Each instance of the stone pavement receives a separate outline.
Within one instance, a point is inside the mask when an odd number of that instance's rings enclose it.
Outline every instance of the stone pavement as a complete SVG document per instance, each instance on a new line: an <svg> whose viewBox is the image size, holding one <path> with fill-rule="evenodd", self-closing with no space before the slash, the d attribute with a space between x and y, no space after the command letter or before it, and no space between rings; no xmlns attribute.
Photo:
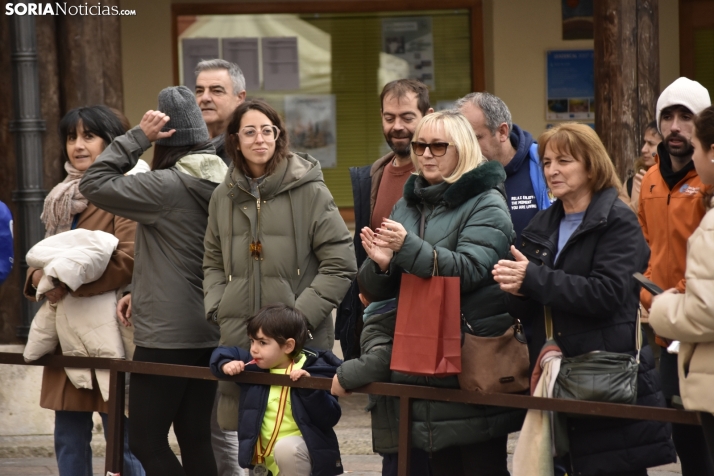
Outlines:
<svg viewBox="0 0 714 476"><path fill-rule="evenodd" d="M379 476L381 472L381 458L371 452L371 440L370 417L364 410L367 402L366 395L357 394L340 400L344 414L336 429L340 444L345 472L351 476ZM0 476L55 475L59 475L53 453L51 435L30 437L0 437ZM93 442L95 475L102 476L104 464L104 441L99 431ZM681 476L681 469L677 463L649 470L649 476ZM518 436L514 433L509 440L509 453L513 451ZM509 454L509 469L511 457Z"/></svg>

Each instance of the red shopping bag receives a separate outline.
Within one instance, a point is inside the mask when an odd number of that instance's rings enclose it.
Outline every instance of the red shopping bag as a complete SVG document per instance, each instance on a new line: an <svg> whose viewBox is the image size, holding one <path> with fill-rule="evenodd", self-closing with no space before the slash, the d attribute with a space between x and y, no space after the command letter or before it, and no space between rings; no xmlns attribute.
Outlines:
<svg viewBox="0 0 714 476"><path fill-rule="evenodd" d="M404 273L402 277L390 369L412 375L442 377L461 373L460 287L460 278L434 276L425 279Z"/></svg>

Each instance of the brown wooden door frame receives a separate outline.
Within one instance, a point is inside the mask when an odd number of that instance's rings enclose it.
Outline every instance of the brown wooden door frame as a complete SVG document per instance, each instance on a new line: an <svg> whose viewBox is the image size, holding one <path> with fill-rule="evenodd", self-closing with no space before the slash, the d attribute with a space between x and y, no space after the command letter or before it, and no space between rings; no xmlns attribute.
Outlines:
<svg viewBox="0 0 714 476"><path fill-rule="evenodd" d="M714 0L679 0L679 23L680 75L693 79L695 75L694 36L694 30L698 28L714 28Z"/></svg>
<svg viewBox="0 0 714 476"><path fill-rule="evenodd" d="M360 13L394 11L403 11L465 9L469 11L471 31L471 49L472 91L485 91L485 68L483 26L483 9L482 0L442 0L436 4L431 0L392 0L388 2L381 0L329 0L323 1L307 0L305 1L257 1L234 3L193 4L175 3L171 6L172 55L174 84L179 85L178 56L178 37L177 20L179 16L227 14L265 14L288 13L299 14L322 13Z"/></svg>

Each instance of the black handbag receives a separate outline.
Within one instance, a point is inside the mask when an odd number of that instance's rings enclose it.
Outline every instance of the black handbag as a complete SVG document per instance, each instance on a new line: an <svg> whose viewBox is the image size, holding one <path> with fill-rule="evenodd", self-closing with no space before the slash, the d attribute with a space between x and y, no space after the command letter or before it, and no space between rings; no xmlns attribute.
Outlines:
<svg viewBox="0 0 714 476"><path fill-rule="evenodd" d="M636 357L628 354L603 351L594 351L574 357L563 358L553 391L553 397L558 398L602 402L629 404L635 404L637 397L637 376L638 372L642 337L640 323L640 316L638 311L635 334L637 352ZM553 330L551 307L545 306L546 335L548 339L552 339Z"/></svg>

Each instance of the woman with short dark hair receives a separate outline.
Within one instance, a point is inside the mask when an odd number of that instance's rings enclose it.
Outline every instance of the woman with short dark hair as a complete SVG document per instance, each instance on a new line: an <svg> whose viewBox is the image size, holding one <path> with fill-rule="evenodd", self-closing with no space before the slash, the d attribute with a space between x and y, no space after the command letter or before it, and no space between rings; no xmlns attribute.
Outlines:
<svg viewBox="0 0 714 476"><path fill-rule="evenodd" d="M220 326L222 345L249 348L249 338L246 332L246 320L265 305L280 302L299 310L307 317L312 339L307 345L313 348L331 350L334 343L334 328L331 313L344 296L357 270L351 236L325 184L319 162L308 154L291 152L288 147L287 133L277 112L263 100L244 101L235 111L225 133L226 150L233 162L224 180L217 188L211 199L208 224L205 237L204 288L206 317ZM224 429L236 429L238 420L238 387L230 382L218 382L221 393L218 408L218 421Z"/></svg>
<svg viewBox="0 0 714 476"><path fill-rule="evenodd" d="M105 105L74 108L60 120L59 130L67 177L52 189L46 197L41 218L44 223L47 237L78 228L109 233L118 238L119 244L102 276L96 281L82 285L71 294L75 297L93 296L102 293L116 292L130 284L134 265L134 239L136 223L98 208L89 202L78 189L78 183L95 160L114 139L126 132L120 117ZM42 407L55 411L54 445L60 476L92 476L92 453L90 445L94 425L92 417L94 411L100 412L106 432L108 404L103 399L95 376L92 371L93 389L75 389L63 368L44 367L40 403ZM43 275L43 270L29 267L24 292L27 299L36 300L36 288ZM125 474L135 476L143 475L143 471L135 456L125 447L124 462ZM68 292L67 286L61 283L45 294L50 303L58 303Z"/></svg>
<svg viewBox="0 0 714 476"><path fill-rule="evenodd" d="M509 313L523 321L532 321L532 336L528 345L532 368L546 340L544 306L551 307L553 336L565 357L573 357L594 351L636 354L635 338L640 286L632 274L646 270L649 251L636 217L618 195L621 185L611 160L595 131L585 124L563 123L545 132L538 138L539 154L548 186L557 199L551 207L538 213L523 231L520 252L512 246L511 251L516 261L500 260L493 270L494 277L504 291L510 293L508 301ZM633 476L647 475L647 468L673 462L677 458L670 438L671 426L662 422L618 419L568 417L569 454L564 458L569 474ZM637 405L665 407L651 348L645 343L641 350L637 388Z"/></svg>

